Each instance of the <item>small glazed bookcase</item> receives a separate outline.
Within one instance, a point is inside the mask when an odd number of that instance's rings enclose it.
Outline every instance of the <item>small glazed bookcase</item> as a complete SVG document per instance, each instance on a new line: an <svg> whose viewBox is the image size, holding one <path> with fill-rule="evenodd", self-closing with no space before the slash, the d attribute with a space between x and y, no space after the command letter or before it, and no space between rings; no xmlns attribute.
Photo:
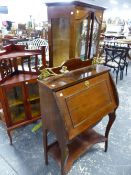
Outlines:
<svg viewBox="0 0 131 175"><path fill-rule="evenodd" d="M71 2L52 2L46 3L48 12L48 32L49 54L49 66L52 67L61 65L63 62L69 59L76 58L80 57L83 61L87 59L92 58L98 54L99 43L100 39L100 32L102 23L103 15L105 8L78 1L73 1Z"/></svg>
<svg viewBox="0 0 131 175"><path fill-rule="evenodd" d="M40 119L40 111L39 96L37 79L37 75L31 75L21 74L11 78L4 83L0 86L0 94L1 104L3 111L3 120L6 125L7 131L8 134L10 139L10 143L12 144L12 139L11 134L10 132L14 129L23 125L31 123L39 119Z"/></svg>

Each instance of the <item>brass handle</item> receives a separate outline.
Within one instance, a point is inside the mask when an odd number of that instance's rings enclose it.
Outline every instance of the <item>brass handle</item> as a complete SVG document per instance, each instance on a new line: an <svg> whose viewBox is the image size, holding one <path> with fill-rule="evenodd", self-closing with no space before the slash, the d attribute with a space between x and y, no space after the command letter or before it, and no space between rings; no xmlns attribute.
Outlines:
<svg viewBox="0 0 131 175"><path fill-rule="evenodd" d="M84 83L86 87L89 87L89 83L90 85L89 81L85 81Z"/></svg>

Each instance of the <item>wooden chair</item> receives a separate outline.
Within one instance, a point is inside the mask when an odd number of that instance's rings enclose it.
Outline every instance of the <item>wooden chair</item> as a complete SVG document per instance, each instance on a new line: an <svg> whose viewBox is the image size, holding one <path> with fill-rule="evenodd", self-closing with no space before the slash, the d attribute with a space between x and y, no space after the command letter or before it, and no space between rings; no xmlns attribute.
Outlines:
<svg viewBox="0 0 131 175"><path fill-rule="evenodd" d="M126 73L127 75L127 70L128 66L127 57L129 49L124 47L115 47L115 46L108 48L109 47L105 47L105 61L104 65L109 67L113 69L116 73L116 84L118 79L118 75L120 72L120 80L124 79L123 78L123 74L125 67L126 69Z"/></svg>

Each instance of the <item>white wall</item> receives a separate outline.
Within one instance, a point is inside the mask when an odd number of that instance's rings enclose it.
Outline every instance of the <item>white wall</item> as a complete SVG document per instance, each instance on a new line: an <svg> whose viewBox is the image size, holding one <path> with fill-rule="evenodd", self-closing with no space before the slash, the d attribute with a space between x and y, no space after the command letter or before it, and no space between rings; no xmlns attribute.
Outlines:
<svg viewBox="0 0 131 175"><path fill-rule="evenodd" d="M114 8L110 8L106 10L105 9L104 15L104 19L108 19L109 17L114 18L119 17L119 18L127 20L127 19L131 19L131 10L129 9L124 9L126 8L121 9L118 7L112 7Z"/></svg>
<svg viewBox="0 0 131 175"><path fill-rule="evenodd" d="M18 23L24 23L28 21L29 20L29 16L32 15L32 19L34 19L38 21L46 21L47 19L47 10L46 6L44 2L51 1L62 1L60 0L0 0L0 5L7 5L9 10L9 14L8 15L4 15L0 14L0 20L9 20L14 21ZM119 4L112 4L108 1L103 0L99 0L99 3L98 1L88 0L88 3L94 3L97 5L107 7L107 10L105 10L104 15L104 19L111 17L116 18L114 17L119 17L123 19L130 19L131 17L131 11L130 13L131 4L130 6L126 4L124 0L119 0L118 3ZM72 1L70 0L64 0L67 1ZM84 1L87 2L86 0ZM122 2L124 3L121 3Z"/></svg>
<svg viewBox="0 0 131 175"><path fill-rule="evenodd" d="M1 14L0 15L0 19L3 20L9 20L14 21L18 23L24 23L28 21L29 20L29 16L32 15L32 19L39 21L43 21L47 20L47 14L46 7L43 1L41 0L0 0L0 5L7 5L8 7L8 14L5 15Z"/></svg>

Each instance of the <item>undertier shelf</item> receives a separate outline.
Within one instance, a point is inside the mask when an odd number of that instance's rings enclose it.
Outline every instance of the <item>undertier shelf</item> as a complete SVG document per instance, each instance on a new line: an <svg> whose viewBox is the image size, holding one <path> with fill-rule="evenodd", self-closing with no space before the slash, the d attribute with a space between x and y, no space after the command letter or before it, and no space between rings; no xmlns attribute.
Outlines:
<svg viewBox="0 0 131 175"><path fill-rule="evenodd" d="M90 148L95 144L97 143L104 142L107 140L104 136L98 133L94 130L92 129L87 130L89 131L84 132L71 141L71 143L67 145L69 150L69 155L67 161L65 165L65 171L66 173L71 169L72 165L74 162L76 160ZM57 141L48 146L48 152L57 162L61 169L61 157L59 145Z"/></svg>

